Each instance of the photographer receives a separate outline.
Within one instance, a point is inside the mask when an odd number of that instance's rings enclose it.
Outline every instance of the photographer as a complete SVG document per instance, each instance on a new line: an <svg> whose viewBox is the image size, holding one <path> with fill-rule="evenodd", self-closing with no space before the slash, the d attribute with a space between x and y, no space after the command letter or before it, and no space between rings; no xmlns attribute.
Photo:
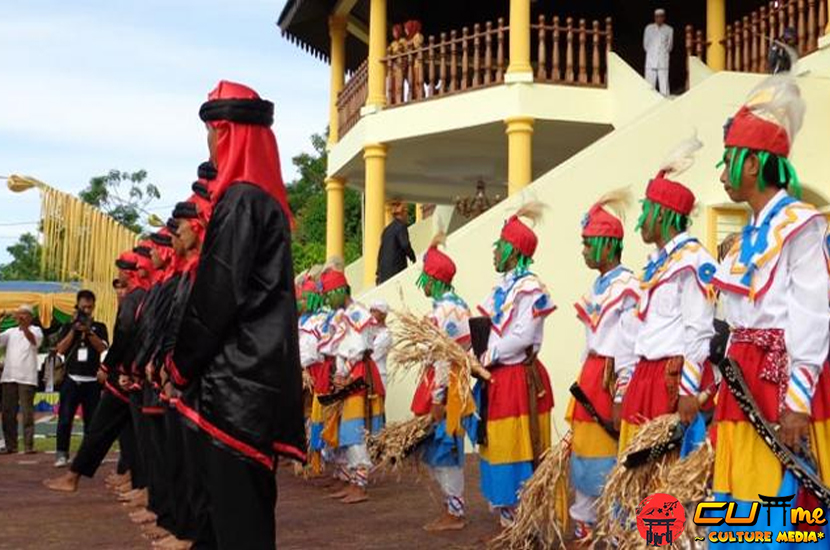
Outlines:
<svg viewBox="0 0 830 550"><path fill-rule="evenodd" d="M58 353L64 356L67 375L60 388L59 416L57 430L57 443L55 467L63 467L68 464L71 433L74 417L80 404L83 408L84 431L87 431L100 397L101 384L106 377L100 369L100 356L107 349L108 335L106 326L93 320L96 298L94 293L88 290L82 290L77 293L76 304L76 313L72 322L63 327L57 348Z"/></svg>

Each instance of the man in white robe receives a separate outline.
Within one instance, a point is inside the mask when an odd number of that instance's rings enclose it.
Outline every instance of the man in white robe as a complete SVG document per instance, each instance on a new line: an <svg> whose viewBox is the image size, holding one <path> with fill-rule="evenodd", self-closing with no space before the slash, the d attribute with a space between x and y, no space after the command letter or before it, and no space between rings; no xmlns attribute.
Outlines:
<svg viewBox="0 0 830 550"><path fill-rule="evenodd" d="M665 9L656 9L654 15L654 23L648 25L644 30L643 45L646 53L645 70L645 77L651 87L657 86L660 93L665 96L669 96L669 72L670 56L673 46L673 28L665 23L666 19Z"/></svg>

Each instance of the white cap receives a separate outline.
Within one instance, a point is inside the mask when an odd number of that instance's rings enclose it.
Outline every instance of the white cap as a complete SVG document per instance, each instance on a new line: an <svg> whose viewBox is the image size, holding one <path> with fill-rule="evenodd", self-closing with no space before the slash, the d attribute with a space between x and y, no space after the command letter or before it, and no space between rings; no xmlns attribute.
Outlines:
<svg viewBox="0 0 830 550"><path fill-rule="evenodd" d="M370 306L370 310L375 310L388 315L389 309L388 303L385 300L381 299L377 299L372 302Z"/></svg>
<svg viewBox="0 0 830 550"><path fill-rule="evenodd" d="M665 16L666 14L665 10L661 8L659 8L654 11L654 15L657 16Z"/></svg>
<svg viewBox="0 0 830 550"><path fill-rule="evenodd" d="M34 316L34 307L28 304L23 304L18 307L16 311L19 313L26 313L30 315L30 316Z"/></svg>

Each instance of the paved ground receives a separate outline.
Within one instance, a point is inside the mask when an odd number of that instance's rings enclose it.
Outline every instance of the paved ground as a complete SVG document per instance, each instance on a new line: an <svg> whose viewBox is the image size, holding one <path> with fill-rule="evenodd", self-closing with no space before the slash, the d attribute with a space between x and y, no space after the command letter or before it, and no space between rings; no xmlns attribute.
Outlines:
<svg viewBox="0 0 830 550"><path fill-rule="evenodd" d="M324 498L327 491L317 483L303 481L293 476L290 467L281 468L279 473L278 548L288 550L328 548L349 549L423 549L482 548L481 541L496 532L496 518L488 513L477 487L477 474L474 461L469 460L468 472L470 526L465 531L441 535L426 533L420 528L441 510L439 493L429 480L427 472L408 472L400 476L388 475L376 481L370 489L371 500L366 503L348 506ZM82 481L81 491L72 495L53 493L42 487L41 481L57 472L52 465L54 455L42 453L35 455L0 456L0 550L25 549L50 550L151 548L136 527L129 522L126 511L103 486L103 477L113 469L115 454L101 470L97 479Z"/></svg>

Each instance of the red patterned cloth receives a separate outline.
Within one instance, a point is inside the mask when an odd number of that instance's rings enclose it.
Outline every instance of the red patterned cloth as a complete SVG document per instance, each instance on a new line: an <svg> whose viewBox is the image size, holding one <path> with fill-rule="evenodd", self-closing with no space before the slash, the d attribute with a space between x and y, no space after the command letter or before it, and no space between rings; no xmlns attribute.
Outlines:
<svg viewBox="0 0 830 550"><path fill-rule="evenodd" d="M779 407L783 407L789 381L788 366L788 357L783 329L752 329L740 328L733 331L731 337L731 344L752 344L761 350L764 354L760 367L759 378L777 385Z"/></svg>

